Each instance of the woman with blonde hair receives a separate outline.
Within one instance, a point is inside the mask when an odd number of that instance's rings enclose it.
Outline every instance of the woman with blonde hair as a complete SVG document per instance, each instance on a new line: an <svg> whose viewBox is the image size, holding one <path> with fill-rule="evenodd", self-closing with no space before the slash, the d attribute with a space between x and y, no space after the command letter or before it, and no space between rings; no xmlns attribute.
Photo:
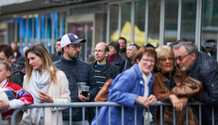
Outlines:
<svg viewBox="0 0 218 125"><path fill-rule="evenodd" d="M71 102L70 97L70 92L68 87L69 85L68 81L64 73L56 68L53 64L50 56L48 52L44 46L40 44L37 44L32 46L25 51L25 58L26 74L24 78L24 80L23 87L31 93L34 99L34 104L45 103L69 103ZM23 118L21 122L21 124L28 124L32 123L37 125L39 124L56 124L57 118L57 114L56 109L52 108L46 108L45 111L44 122L41 120L43 116L43 110L40 108L35 108L31 110L31 114L30 116L30 111L24 112ZM62 125L62 112L58 111L58 124Z"/></svg>
<svg viewBox="0 0 218 125"><path fill-rule="evenodd" d="M174 54L172 50L169 46L163 46L156 49L157 55L157 62L156 67L160 71L154 74L155 78L155 81L152 88L152 91L159 101L166 102L172 102L173 107L171 106L166 106L164 107L163 122L164 125L169 125L173 124L173 108L177 109L176 110L175 117L176 115L176 124L178 125L182 125L186 124L186 108L184 108L186 105L188 100L192 98L200 89L201 88L194 87L188 90L193 90L189 93L187 92L189 85L184 82L187 78L186 72L183 72L176 66ZM198 120L194 110L190 105L188 108L188 124L194 125L198 125ZM156 113L155 124L155 125L159 125L160 123L160 109L158 108ZM181 91L180 96L178 93Z"/></svg>

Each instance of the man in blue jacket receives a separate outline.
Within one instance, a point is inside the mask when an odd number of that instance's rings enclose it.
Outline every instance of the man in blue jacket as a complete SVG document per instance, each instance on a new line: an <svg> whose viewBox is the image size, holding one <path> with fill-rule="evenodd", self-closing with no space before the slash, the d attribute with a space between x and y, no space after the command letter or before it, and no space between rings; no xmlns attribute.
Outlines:
<svg viewBox="0 0 218 125"><path fill-rule="evenodd" d="M218 106L217 108L218 102L218 65L217 61L207 55L206 53L202 52L198 52L198 49L195 44L190 41L189 41L180 40L180 41L175 43L173 47L173 49L175 56L176 61L180 69L184 71L187 71L188 75L202 82L204 89L204 100L207 105L203 108L203 113L201 114L206 115L202 117L205 124L212 124L212 105L214 108L214 113L215 125L218 125Z"/></svg>
<svg viewBox="0 0 218 125"><path fill-rule="evenodd" d="M71 99L72 102L82 102L93 101L98 91L98 87L96 84L94 77L93 72L89 65L85 62L82 61L78 59L80 50L81 43L83 43L87 41L84 39L79 39L76 34L70 33L66 33L61 39L61 43L62 51L63 55L61 56L59 61L54 62L54 65L61 70L65 72L66 75L69 82L69 86ZM73 108L72 117L72 123L75 124L82 124L82 108ZM86 86L90 86L90 89L87 97L78 92L78 87L77 82L86 82ZM63 113L63 120L66 121L64 124L69 124L69 110L65 110ZM84 125L88 125L87 117ZM86 115L84 116L88 116L88 113L86 109Z"/></svg>

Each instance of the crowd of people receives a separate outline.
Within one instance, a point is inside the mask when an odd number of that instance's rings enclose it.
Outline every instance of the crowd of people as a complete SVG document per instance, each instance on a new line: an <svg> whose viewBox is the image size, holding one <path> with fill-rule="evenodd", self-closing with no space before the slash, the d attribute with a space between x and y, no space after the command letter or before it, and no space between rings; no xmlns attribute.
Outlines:
<svg viewBox="0 0 218 125"><path fill-rule="evenodd" d="M7 116L11 115L15 109L19 108L25 105L47 103L52 103L61 104L75 102L94 102L95 97L105 84L108 79L113 79L108 92L107 102L115 102L124 105L123 109L113 106L109 107L105 106L100 107L98 113L92 107L85 110L85 122L82 117L83 112L82 108L72 108L72 112L67 107L61 108L46 108L44 117L42 108L33 108L31 111L27 110L23 110L22 116L16 124L23 125L33 124L37 125L46 124L52 124L69 125L71 120L73 125L93 125L97 124L102 125L110 124L114 125L118 125L122 124L122 112L125 125L131 125L133 124L142 125L147 123L146 116L148 113L154 118L151 124L160 125L160 107L155 105L157 101L168 102L172 103L172 106L164 106L162 114L163 118L163 124L169 125L173 124L173 110L175 107L175 124L182 125L186 124L186 114L189 117L188 124L199 125L199 116L198 107L194 106L189 106L186 110L186 106L188 102L200 101L206 103L202 108L201 116L203 125L212 124L213 117L215 125L218 125L218 109L216 106L218 103L218 62L208 54L216 51L207 49L207 53L199 51L196 45L192 41L181 39L168 46L164 45L156 48L150 44L140 47L133 43L127 43L126 38L120 37L117 42L112 42L107 45L104 41L97 43L94 50L93 59L89 64L79 59L80 49L81 45L87 41L84 39L80 39L75 33L67 33L56 41L56 52L53 54L49 54L45 47L41 44L35 44L25 50L23 56L18 50L17 43L8 44L0 43L0 87L5 93L12 92L13 98L6 100L0 100L0 110L4 120L11 120ZM88 93L84 95L78 87L82 81L89 89ZM112 112L109 121L109 112ZM213 108L214 116L212 116L212 106ZM188 114L185 113L188 108ZM134 112L136 112L136 119ZM71 112L71 118L69 117ZM98 117L95 117L97 113Z"/></svg>

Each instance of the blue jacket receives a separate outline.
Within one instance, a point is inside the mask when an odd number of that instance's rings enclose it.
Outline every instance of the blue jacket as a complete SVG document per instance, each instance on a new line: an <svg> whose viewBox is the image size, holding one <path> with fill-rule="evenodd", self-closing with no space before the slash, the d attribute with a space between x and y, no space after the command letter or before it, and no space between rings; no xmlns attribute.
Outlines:
<svg viewBox="0 0 218 125"><path fill-rule="evenodd" d="M94 77L93 72L89 65L89 64L86 63L78 59L70 60L68 60L64 59L62 55L61 55L60 59L71 71L77 77L78 81L76 81L76 79L72 77L72 75L68 73L68 71L63 67L59 61L54 62L54 65L59 69L63 71L64 71L69 82L69 86L71 101L74 102L80 102L80 100L78 98L78 89L77 82L86 82L89 87L90 85L90 100L88 101L93 101L99 90L95 80ZM82 109L80 108L73 108L72 116L72 120L75 121L81 121L82 119ZM69 110L64 110L63 113L63 119L65 120L69 120ZM86 115L87 117L87 113L86 111Z"/></svg>
<svg viewBox="0 0 218 125"><path fill-rule="evenodd" d="M142 77L142 74L139 69L138 64L134 64L133 68L127 70L121 74L117 76L111 84L109 92L109 95L108 102L114 102L119 103L125 105L124 108L124 125L132 125L135 123L134 120L134 108L137 107L137 124L140 125L143 123L143 106L135 104L135 101L138 96L144 96L144 81ZM112 106L111 109L111 125L120 125L122 124L121 115L121 108L119 107ZM99 110L98 115L98 124L101 125L105 125L109 124L109 118L108 113L109 111L107 106L104 106ZM152 86L154 82L154 77L152 74L152 77L148 85L149 87L149 96L152 92ZM92 122L92 125L96 125L96 118L94 118Z"/></svg>

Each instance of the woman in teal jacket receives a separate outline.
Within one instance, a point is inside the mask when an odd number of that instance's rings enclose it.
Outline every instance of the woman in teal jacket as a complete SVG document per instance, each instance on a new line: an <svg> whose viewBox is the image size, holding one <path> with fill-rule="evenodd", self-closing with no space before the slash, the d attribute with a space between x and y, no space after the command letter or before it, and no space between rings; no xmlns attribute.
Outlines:
<svg viewBox="0 0 218 125"><path fill-rule="evenodd" d="M136 121L137 125L139 125L143 124L143 111L146 111L146 108L156 103L156 97L150 94L153 92L151 91L154 80L154 77L152 73L152 71L154 67L156 58L156 53L154 49L150 48L142 47L137 53L134 60L135 63L131 69L127 70L121 74L117 76L111 84L109 92L109 95L108 102L114 102L125 105L124 106L124 125L132 125L135 123L134 114L134 110L136 106L137 108L137 117ZM106 125L110 123L112 125L121 125L122 123L122 119L121 113L122 115L121 107L119 107L111 106L111 121L109 121L109 108L106 106L104 106L99 110L98 115L98 119L94 118L91 125L95 125L97 120L99 125Z"/></svg>

